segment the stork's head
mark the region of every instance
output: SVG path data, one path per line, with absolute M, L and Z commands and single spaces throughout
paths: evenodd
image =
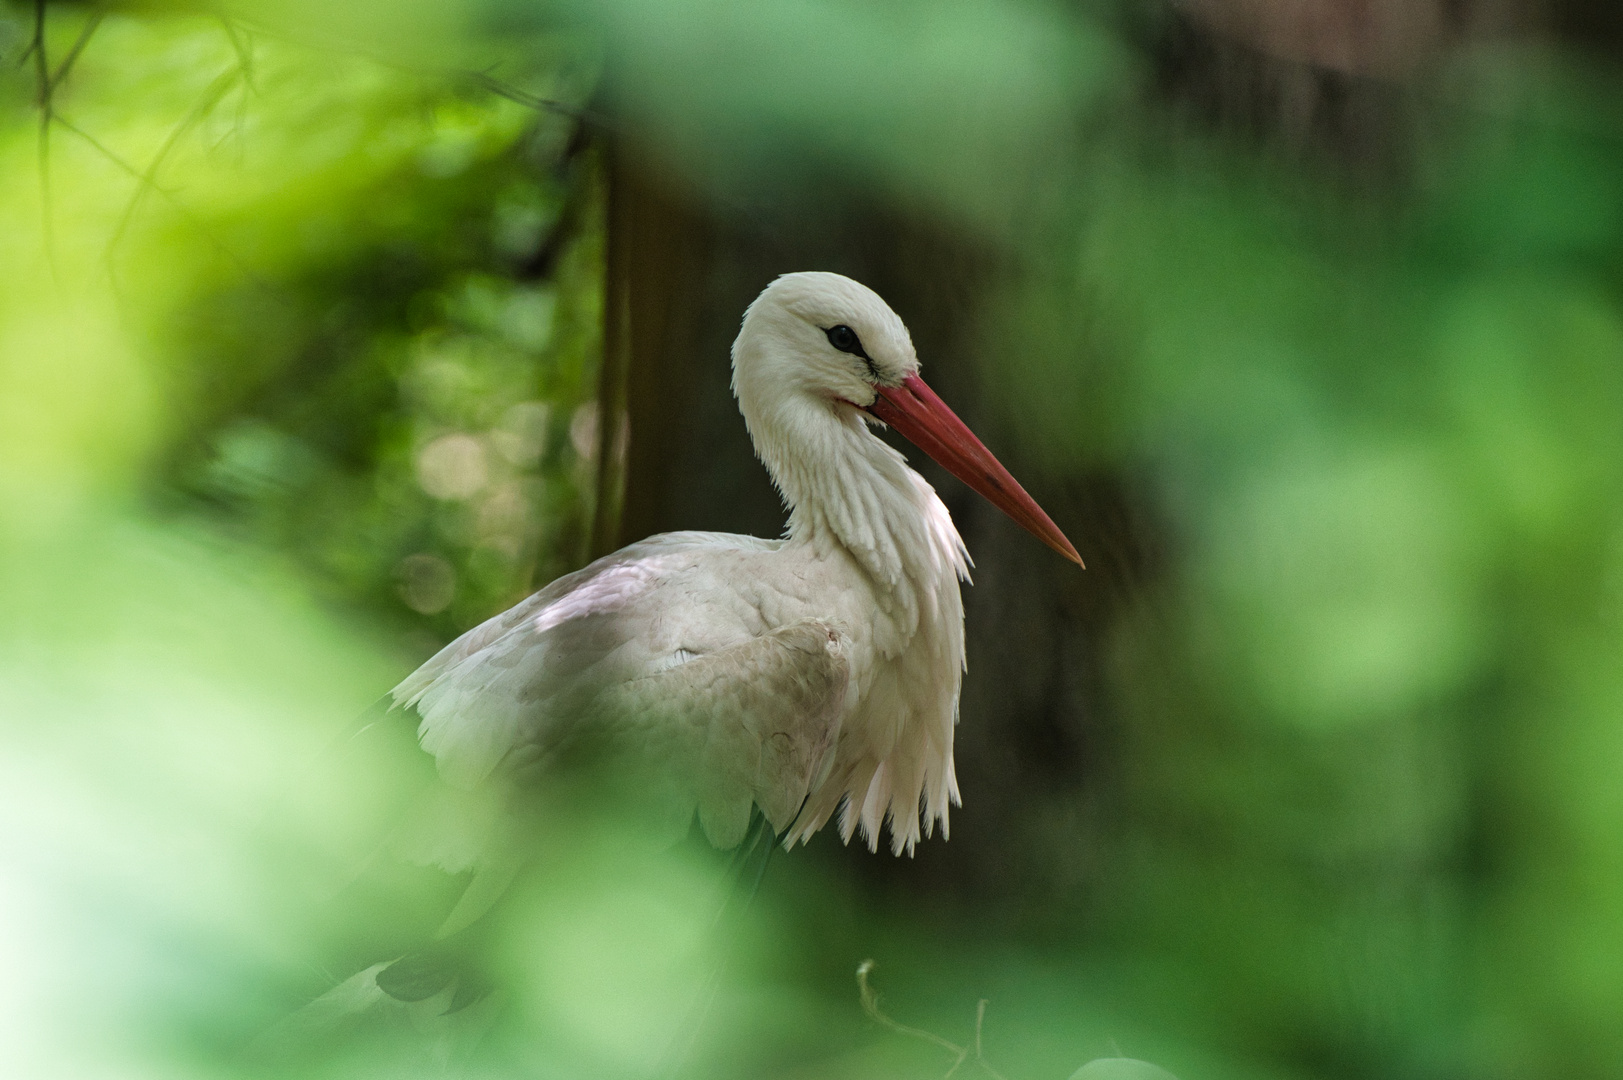
M 872 290 L 844 276 L 823 271 L 786 274 L 767 287 L 747 311 L 733 349 L 733 388 L 759 452 L 778 479 L 786 458 L 836 441 L 818 439 L 834 425 L 847 430 L 872 418 L 889 425 L 1063 556 L 1082 564 L 1073 546 L 1005 469 L 918 375 L 919 363 L 909 333 L 897 314 Z
M 751 399 L 764 404 L 787 395 L 808 395 L 831 406 L 843 402 L 863 409 L 874 402 L 877 386 L 896 386 L 920 367 L 909 333 L 900 318 L 875 292 L 849 278 L 834 273 L 802 272 L 780 276 L 750 305 L 734 350 L 734 389 L 748 414 Z

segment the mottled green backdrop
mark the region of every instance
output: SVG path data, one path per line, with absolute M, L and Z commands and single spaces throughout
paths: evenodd
M 1266 20 L 1309 7 L 1378 21 L 1389 6 L 980 0 L 424 0 L 346 6 L 268 0 L 254 4 L 12 2 L 0 14 L 0 1074 L 21 1077 L 946 1077 L 1064 1080 L 1091 1058 L 1142 1057 L 1183 1079 L 1603 1080 L 1623 1073 L 1623 50 L 1609 7 L 1464 4 L 1436 26 L 1340 53 L 1283 45 Z M 266 1051 L 280 1020 L 337 980 L 345 944 L 419 918 L 411 882 L 343 917 L 333 901 L 412 802 L 421 763 L 408 745 L 358 753 L 344 735 L 357 715 L 439 645 L 583 560 L 616 531 L 623 480 L 626 522 L 775 527 L 725 390 L 726 341 L 747 299 L 775 273 L 815 267 L 868 272 L 914 327 L 928 369 L 1076 541 L 1091 567 L 1084 579 L 941 480 L 977 556 L 954 837 L 895 864 L 828 838 L 774 861 L 752 906 L 714 926 L 725 860 L 695 846 L 645 851 L 632 824 L 563 799 L 542 840 L 551 860 L 502 932 L 491 998 L 448 1019 L 432 1001 Z M 691 218 L 659 256 L 697 325 L 689 368 L 603 372 L 611 197 L 629 172 Z M 634 402 L 630 478 L 597 399 L 618 378 L 659 386 L 660 371 L 702 390 L 706 429 L 675 431 L 665 473 L 639 464 Z M 887 1027 L 864 1011 L 854 973 L 868 958 L 887 1015 L 966 1051 Z M 1098 1062 L 1085 1080 L 1151 1074 Z

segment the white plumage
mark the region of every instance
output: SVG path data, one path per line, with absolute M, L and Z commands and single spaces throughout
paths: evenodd
M 720 847 L 740 843 L 755 804 L 788 844 L 806 840 L 837 813 L 843 840 L 859 831 L 874 851 L 887 821 L 894 853 L 908 852 L 960 803 L 952 750 L 965 652 L 960 580 L 967 578 L 967 552 L 940 498 L 903 458 L 868 430 L 870 414 L 888 420 L 1069 558 L 1077 557 L 1056 528 L 917 378 L 918 361 L 905 325 L 876 294 L 850 279 L 823 272 L 781 276 L 750 306 L 733 349 L 733 388 L 756 448 L 790 510 L 786 535 L 777 541 L 695 531 L 651 537 L 562 578 L 451 643 L 393 690 L 394 701 L 419 711 L 421 744 L 436 757 L 442 776 L 458 786 L 544 782 L 547 766 L 581 741 L 613 744 L 631 768 L 643 769 L 670 824 L 685 827 L 696 809 L 708 837 Z

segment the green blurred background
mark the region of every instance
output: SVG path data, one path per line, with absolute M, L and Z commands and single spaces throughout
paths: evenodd
M 1062 1080 L 1092 1058 L 1142 1057 L 1182 1078 L 1515 1080 L 1623 1078 L 1623 17 L 1602 0 L 755 0 L 418 0 L 386 4 L 13 2 L 0 12 L 0 1075 L 22 1077 L 945 1077 L 955 1054 L 866 1017 L 852 973 L 868 958 L 889 1015 L 962 1046 L 984 1042 L 952 1075 Z M 778 272 L 837 269 L 873 285 L 911 325 L 928 376 L 1075 540 L 1090 569 L 1078 574 L 925 461 L 976 557 L 953 835 L 899 861 L 823 837 L 773 863 L 751 908 L 713 930 L 721 856 L 637 848 L 634 826 L 563 804 L 544 835 L 549 871 L 518 899 L 486 1004 L 445 1018 L 430 1001 L 266 1055 L 255 1039 L 348 972 L 327 960 L 378 919 L 415 917 L 410 883 L 346 922 L 332 900 L 415 797 L 413 749 L 358 754 L 341 737 L 357 715 L 442 643 L 594 555 L 663 528 L 778 532 L 783 517 L 727 392 L 727 348 L 745 304 Z

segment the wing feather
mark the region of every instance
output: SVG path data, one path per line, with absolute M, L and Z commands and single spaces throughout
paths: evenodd
M 791 623 L 748 641 L 614 687 L 604 695 L 601 707 L 630 740 L 664 755 L 660 760 L 644 760 L 643 765 L 673 779 L 688 808 L 696 807 L 708 838 L 719 847 L 735 847 L 744 837 L 753 803 L 780 833 L 794 820 L 836 745 L 850 667 L 839 631 L 827 622 L 809 619 Z
M 394 690 L 395 701 L 421 714 L 420 740 L 451 784 L 469 789 L 493 781 L 528 786 L 580 746 L 630 772 L 620 789 L 641 789 L 673 827 L 685 829 L 696 809 L 708 836 L 721 847 L 741 841 L 754 804 L 780 832 L 793 820 L 832 759 L 851 677 L 846 642 L 832 622 L 810 619 L 762 627 L 756 602 L 740 596 L 732 615 L 725 600 L 739 575 L 735 563 L 772 546 L 767 542 L 705 534 L 668 534 L 626 549 L 564 579 L 457 639 Z

